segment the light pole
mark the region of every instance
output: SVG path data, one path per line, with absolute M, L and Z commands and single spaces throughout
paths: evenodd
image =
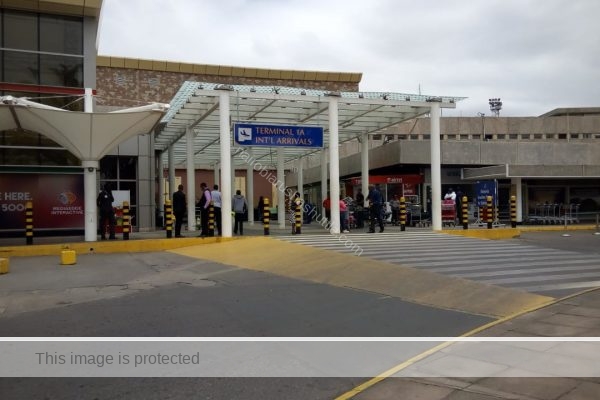
M 502 102 L 500 98 L 490 98 L 489 101 L 490 109 L 492 113 L 495 117 L 499 117 L 499 113 L 502 108 Z
M 485 121 L 484 116 L 485 118 L 485 113 L 477 112 L 477 115 L 481 117 L 482 129 L 482 133 L 481 140 L 485 140 Z

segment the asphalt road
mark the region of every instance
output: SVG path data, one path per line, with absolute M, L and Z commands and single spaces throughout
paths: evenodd
M 316 337 L 455 336 L 490 321 L 487 317 L 429 307 L 378 294 L 291 279 L 265 273 L 240 269 L 213 263 L 200 262 L 170 253 L 146 253 L 130 255 L 114 254 L 81 256 L 73 269 L 57 266 L 55 258 L 47 257 L 12 259 L 10 279 L 0 281 L 0 293 L 5 296 L 39 296 L 45 304 L 32 304 L 31 308 L 39 311 L 11 312 L 10 306 L 0 320 L 0 337 L 34 336 L 155 337 L 265 336 L 278 337 L 312 336 Z M 346 379 L 330 378 L 227 378 L 196 379 L 188 378 L 6 378 L 0 380 L 1 399 L 207 399 L 331 399 L 365 381 L 359 378 Z M 98 297 L 89 297 L 91 290 Z

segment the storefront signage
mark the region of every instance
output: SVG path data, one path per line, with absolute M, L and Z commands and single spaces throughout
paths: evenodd
M 298 147 L 323 148 L 323 128 L 315 126 L 275 125 L 269 125 L 249 123 L 236 123 L 234 126 L 234 132 L 235 142 L 240 145 L 245 146 L 276 147 Z
M 421 175 L 412 174 L 414 175 L 379 175 L 369 176 L 369 184 L 420 184 L 424 182 L 424 177 Z M 360 177 L 355 178 L 351 178 L 350 183 L 354 186 L 362 185 L 362 181 Z

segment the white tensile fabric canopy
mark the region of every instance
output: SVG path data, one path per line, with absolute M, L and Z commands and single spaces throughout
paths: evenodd
M 96 195 L 96 176 L 100 159 L 119 144 L 134 136 L 150 133 L 160 121 L 169 106 L 164 104 L 156 103 L 140 107 L 120 110 L 106 113 L 78 112 L 69 111 L 40 104 L 26 99 L 5 96 L 0 98 L 0 131 L 19 129 L 26 131 L 39 133 L 53 140 L 80 159 L 84 168 L 85 226 L 85 241 L 97 241 L 97 220 L 95 199 Z

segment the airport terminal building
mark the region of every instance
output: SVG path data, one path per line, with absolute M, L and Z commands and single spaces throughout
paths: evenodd
M 357 187 L 366 185 L 364 158 L 368 152 L 368 180 L 385 184 L 385 195 L 402 194 L 417 196 L 425 209 L 432 182 L 431 138 L 432 126 L 439 122 L 442 188 L 460 186 L 466 195 L 475 196 L 476 181 L 496 181 L 499 204 L 506 204 L 511 193 L 518 195 L 521 221 L 536 213 L 538 204 L 579 204 L 581 213 L 594 213 L 600 211 L 600 108 L 574 108 L 557 109 L 540 116 L 524 117 L 442 117 L 433 122 L 424 106 L 412 118 L 392 125 L 361 125 L 358 111 L 352 116 L 341 113 L 337 125 L 340 137 L 338 178 L 340 194 L 352 195 Z M 271 87 L 278 97 L 280 88 L 296 88 L 301 93 L 355 93 L 359 103 L 361 72 L 296 71 L 111 57 L 97 54 L 98 23 L 102 5 L 102 0 L 40 0 L 35 2 L 3 1 L 0 5 L 0 96 L 24 97 L 42 104 L 78 112 L 84 110 L 85 87 L 94 90 L 94 112 L 106 112 L 145 105 L 152 102 L 170 103 L 182 96 L 181 89 L 192 82 L 222 85 L 231 89 L 231 120 L 236 123 L 236 95 L 248 88 Z M 18 125 L 0 132 L 0 234 L 22 235 L 21 215 L 24 201 L 31 199 L 38 203 L 39 231 L 82 230 L 84 215 L 77 211 L 78 197 L 83 197 L 84 171 L 81 160 L 66 148 L 39 132 Z M 168 115 L 153 130 L 117 144 L 100 159 L 97 174 L 98 185 L 107 184 L 116 191 L 128 194 L 137 231 L 155 229 L 166 189 L 164 181 L 188 183 L 223 181 L 216 171 L 223 166 L 201 149 L 186 154 L 185 135 L 171 138 L 168 144 L 176 149 L 170 155 L 163 139 L 167 126 L 182 116 Z M 296 155 L 292 152 L 285 157 L 285 182 L 287 186 L 300 187 L 304 197 L 318 205 L 333 182 L 323 186 L 323 167 L 331 162 L 331 151 L 325 149 Z M 253 185 L 253 203 L 257 204 L 258 196 L 277 197 L 277 190 L 257 173 L 233 162 L 232 185 L 245 191 L 249 182 Z M 327 109 L 316 107 L 311 121 L 330 129 Z M 418 108 L 422 102 L 438 98 L 421 99 L 407 95 L 406 104 Z M 277 158 L 264 156 L 263 162 L 274 170 L 278 169 Z M 58 210 L 67 214 L 43 215 L 44 210 Z M 382 94 L 378 102 L 397 101 Z M 460 107 L 460 98 L 450 99 L 452 106 Z M 277 122 L 277 114 L 270 114 L 271 121 Z M 189 155 L 193 155 L 193 168 L 188 161 Z M 368 112 L 375 108 L 374 99 Z

